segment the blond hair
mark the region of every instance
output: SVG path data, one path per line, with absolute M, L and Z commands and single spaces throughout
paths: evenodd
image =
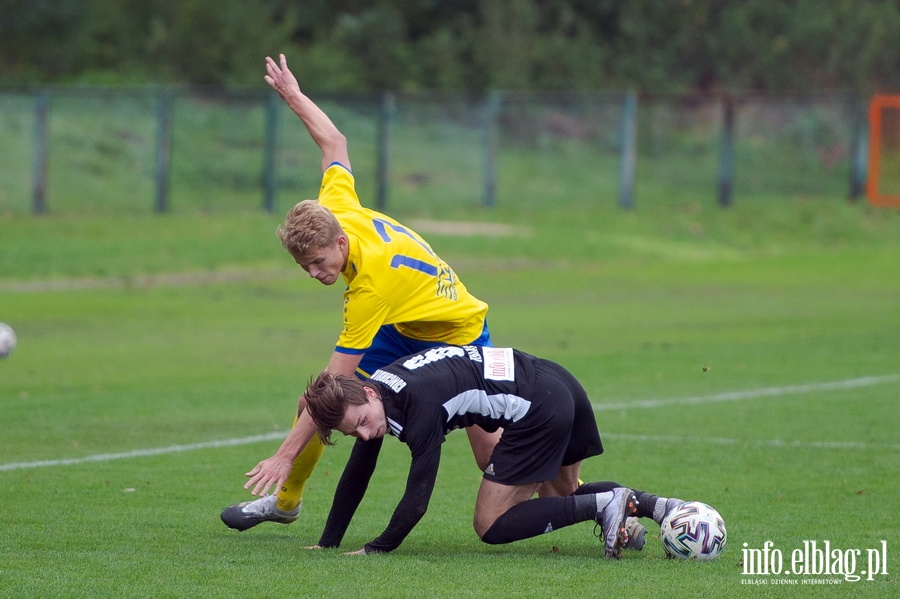
M 291 208 L 287 214 L 284 223 L 276 228 L 276 232 L 279 237 L 284 248 L 295 258 L 302 258 L 307 257 L 321 249 L 333 246 L 336 242 L 338 237 L 345 234 L 339 222 L 332 212 L 315 200 L 303 200 Z

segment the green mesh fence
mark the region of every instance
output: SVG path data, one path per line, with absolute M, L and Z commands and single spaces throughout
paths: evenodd
M 162 190 L 167 212 L 257 211 L 266 206 L 279 213 L 294 203 L 317 195 L 322 157 L 300 122 L 283 103 L 268 103 L 267 91 L 111 90 L 56 88 L 47 91 L 49 101 L 43 137 L 37 93 L 0 92 L 0 213 L 27 213 L 34 210 L 36 190 L 43 188 L 48 213 L 147 213 L 159 208 L 157 200 Z M 548 207 L 587 210 L 620 202 L 627 112 L 624 93 L 498 93 L 479 95 L 423 93 L 382 96 L 333 96 L 310 93 L 349 139 L 351 161 L 364 205 L 432 217 L 449 217 L 480 211 L 524 213 Z M 735 96 L 731 136 L 725 135 L 723 99 L 712 96 L 639 96 L 635 116 L 633 204 L 638 211 L 662 204 L 715 203 L 723 173 L 730 173 L 733 202 L 770 201 L 800 197 L 847 197 L 862 166 L 855 159 L 866 132 L 855 117 L 863 99 L 836 94 L 802 98 Z M 726 149 L 734 160 L 723 172 Z M 160 160 L 160 148 L 169 148 L 168 160 Z M 38 169 L 42 149 L 47 167 Z

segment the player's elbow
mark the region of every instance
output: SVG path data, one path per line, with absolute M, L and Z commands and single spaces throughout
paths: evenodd
M 323 145 L 327 146 L 331 150 L 335 152 L 339 152 L 343 149 L 346 150 L 347 146 L 347 137 L 337 129 L 333 128 L 323 140 Z

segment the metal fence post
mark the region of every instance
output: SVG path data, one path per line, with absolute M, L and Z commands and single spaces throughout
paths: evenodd
M 375 204 L 377 210 L 383 211 L 387 208 L 389 191 L 388 179 L 389 179 L 390 136 L 392 123 L 396 112 L 396 102 L 394 94 L 389 91 L 383 94 L 380 108 L 378 126 L 377 169 L 377 186 Z
M 634 202 L 633 198 L 636 168 L 637 93 L 630 91 L 625 94 L 623 105 L 621 128 L 621 160 L 619 206 L 623 209 L 630 210 L 634 208 Z
M 265 129 L 263 167 L 263 207 L 266 212 L 273 213 L 277 202 L 277 188 L 278 184 L 277 165 L 277 122 L 278 112 L 281 105 L 280 98 L 274 90 L 270 90 L 266 96 L 265 113 Z
M 868 122 L 865 104 L 855 96 L 850 99 L 851 112 L 850 169 L 850 183 L 849 200 L 855 202 L 864 194 L 868 163 Z
M 498 117 L 502 99 L 500 93 L 495 90 L 488 93 L 483 112 L 483 125 L 485 162 L 482 203 L 486 207 L 494 207 L 496 200 L 496 156 L 498 148 L 497 129 L 496 122 Z
M 35 113 L 35 165 L 34 169 L 33 214 L 45 214 L 47 210 L 46 196 L 47 192 L 47 179 L 48 157 L 49 152 L 48 143 L 49 110 L 50 100 L 49 93 L 45 90 L 39 92 L 36 98 Z
M 171 90 L 166 89 L 159 92 L 157 100 L 156 171 L 156 197 L 155 208 L 157 213 L 164 213 L 168 211 L 168 202 L 171 155 L 171 126 L 173 95 Z
M 718 204 L 722 207 L 728 207 L 732 204 L 733 186 L 734 141 L 735 115 L 734 100 L 730 95 L 726 95 L 723 100 L 723 119 L 721 136 L 720 159 L 718 178 Z

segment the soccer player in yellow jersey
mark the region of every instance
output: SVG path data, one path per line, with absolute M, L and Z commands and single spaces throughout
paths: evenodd
M 486 320 L 487 304 L 470 294 L 454 272 L 416 232 L 385 215 L 362 207 L 357 196 L 345 138 L 325 113 L 302 92 L 283 55 L 278 64 L 268 56 L 266 81 L 295 112 L 323 153 L 323 179 L 318 200 L 304 200 L 292 208 L 277 231 L 284 247 L 308 274 L 323 284 L 332 285 L 342 279 L 347 285 L 343 301 L 343 328 L 326 370 L 332 373 L 365 378 L 400 357 L 443 344 L 491 346 Z M 275 455 L 261 462 L 246 474 L 250 478 L 244 487 L 261 498 L 228 507 L 220 514 L 224 523 L 232 529 L 245 530 L 266 521 L 288 524 L 298 519 L 304 486 L 324 450 L 301 395 L 296 422 Z M 367 482 L 381 445 L 381 438 L 370 442 L 357 441 L 341 480 L 362 476 Z M 484 469 L 500 433 L 489 433 L 475 425 L 467 429 L 477 464 Z M 278 494 L 267 495 L 272 487 Z

